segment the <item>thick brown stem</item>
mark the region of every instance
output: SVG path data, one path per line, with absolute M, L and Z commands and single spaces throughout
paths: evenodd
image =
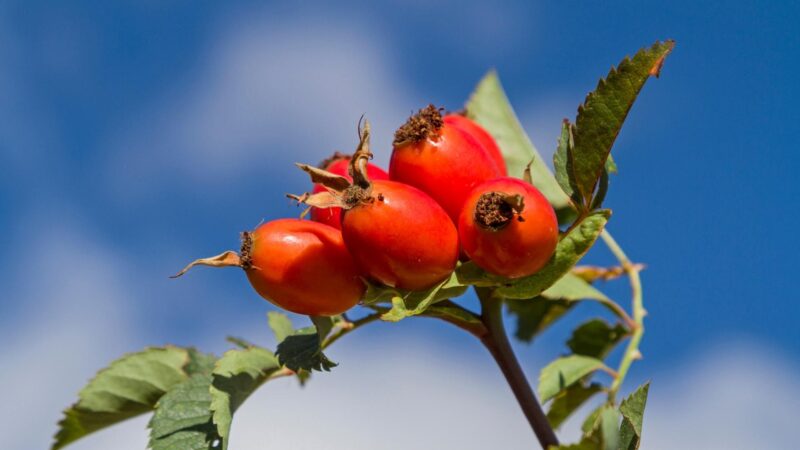
M 532 429 L 536 435 L 543 449 L 558 445 L 558 440 L 544 413 L 513 352 L 505 332 L 502 315 L 502 300 L 493 297 L 490 289 L 476 288 L 482 307 L 482 314 L 481 319 L 488 331 L 480 340 L 493 357 L 500 368 L 517 400 Z

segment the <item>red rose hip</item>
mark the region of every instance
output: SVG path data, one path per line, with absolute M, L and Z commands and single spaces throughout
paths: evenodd
M 477 140 L 490 155 L 500 170 L 500 176 L 507 176 L 507 169 L 503 155 L 498 145 L 489 132 L 476 122 L 466 116 L 458 114 L 449 114 L 443 117 L 444 123 L 457 127 Z
M 503 177 L 482 184 L 473 190 L 466 201 L 458 222 L 459 237 L 463 250 L 474 263 L 488 272 L 509 278 L 516 278 L 530 275 L 540 270 L 551 258 L 558 242 L 558 224 L 554 210 L 545 197 L 533 186 L 525 181 L 513 178 Z
M 343 211 L 342 231 L 345 242 L 359 267 L 372 278 L 388 286 L 409 290 L 420 290 L 429 288 L 448 277 L 455 267 L 458 254 L 458 237 L 456 229 L 446 212 L 430 197 L 418 189 L 394 181 L 375 181 L 372 185 L 373 200 Z
M 480 183 L 503 175 L 504 171 L 492 156 L 477 139 L 460 128 L 444 121 L 439 110 L 431 104 L 412 117 L 395 133 L 394 146 L 389 168 L 390 179 L 414 186 L 428 194 L 442 206 L 454 222 L 457 222 L 463 204 L 470 191 Z
M 229 251 L 215 257 L 197 260 L 181 271 L 178 277 L 195 265 L 224 266 L 238 266 L 244 270 L 251 284 L 258 294 L 277 306 L 294 313 L 318 316 L 330 316 L 343 313 L 355 305 L 360 299 L 366 288 L 355 263 L 345 245 L 340 231 L 324 224 L 300 219 L 281 219 L 262 224 L 253 231 L 242 233 L 241 255 Z

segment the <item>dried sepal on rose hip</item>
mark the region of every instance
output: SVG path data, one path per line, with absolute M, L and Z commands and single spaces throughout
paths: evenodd
M 365 166 L 372 155 L 369 149 L 370 128 L 367 121 L 360 131 L 360 143 L 351 161 L 350 171 L 352 182 L 341 176 L 306 165 L 297 165 L 311 175 L 312 181 L 325 185 L 327 191 L 291 197 L 312 207 L 329 207 L 334 206 L 342 208 L 342 232 L 344 241 L 360 269 L 371 279 L 388 286 L 406 290 L 421 290 L 429 288 L 446 279 L 455 268 L 459 251 L 457 230 L 448 215 L 436 201 L 420 190 L 408 185 L 388 180 L 370 180 Z
M 553 254 L 558 243 L 559 230 L 555 212 L 545 197 L 531 183 L 515 178 L 503 177 L 485 182 L 474 189 L 466 201 L 458 222 L 459 237 L 463 250 L 475 264 L 490 273 L 510 278 L 517 278 L 534 274 L 547 264 Z
M 300 219 L 280 219 L 264 223 L 252 231 L 242 233 L 242 243 L 240 253 L 228 251 L 214 257 L 199 259 L 191 263 L 174 277 L 181 276 L 194 266 L 201 265 L 217 267 L 239 267 L 243 269 L 256 292 L 276 306 L 295 313 L 316 316 L 331 316 L 343 313 L 357 304 L 364 293 L 366 287 L 351 255 L 345 246 L 340 231 L 327 225 Z
M 349 169 L 351 156 L 346 154 L 336 152 L 333 156 L 322 162 L 318 167 L 330 173 L 342 176 L 351 181 L 353 180 L 349 175 Z M 312 207 L 310 213 L 311 220 L 322 223 L 341 229 L 341 208 L 337 207 L 321 208 Z M 384 180 L 389 178 L 388 173 L 376 165 L 368 162 L 366 169 L 368 176 L 371 180 Z M 325 192 L 327 189 L 322 183 L 315 183 L 313 189 L 313 193 Z
M 389 169 L 390 179 L 414 186 L 428 194 L 442 206 L 454 222 L 457 221 L 466 197 L 475 186 L 485 181 L 505 175 L 505 164 L 488 150 L 469 132 L 454 124 L 454 120 L 444 120 L 440 108 L 430 105 L 408 119 L 408 121 L 396 131 L 393 146 Z

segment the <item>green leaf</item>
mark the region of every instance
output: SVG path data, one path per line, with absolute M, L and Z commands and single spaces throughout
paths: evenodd
M 582 428 L 584 433 L 580 442 L 571 446 L 565 446 L 564 448 L 576 450 L 617 450 L 620 441 L 618 428 L 619 418 L 619 413 L 612 405 L 604 404 L 595 409 L 587 418 L 584 422 Z
M 592 210 L 601 208 L 603 202 L 607 194 L 610 180 L 610 174 L 617 174 L 617 167 L 610 153 L 606 162 L 605 168 L 601 175 L 596 193 L 592 201 L 590 208 Z
M 580 355 L 569 355 L 571 356 L 562 357 L 555 360 L 542 369 L 539 380 L 539 385 L 538 389 L 541 402 L 545 402 L 552 398 L 560 392 L 594 371 L 605 367 L 604 363 L 600 360 L 593 358 Z
M 593 319 L 584 323 L 574 330 L 571 337 L 567 342 L 568 346 L 574 354 L 588 356 L 600 359 L 603 359 L 613 347 L 617 344 L 628 334 L 628 330 L 618 323 L 613 327 L 603 320 L 599 319 Z
M 581 428 L 585 436 L 586 435 L 590 435 L 595 426 L 598 422 L 598 419 L 605 405 L 600 405 L 589 414 L 584 420 Z
M 210 388 L 211 400 L 210 408 L 213 414 L 212 419 L 222 442 L 222 448 L 227 450 L 233 414 L 249 396 L 273 374 L 280 369 L 280 365 L 276 357 L 268 350 L 257 347 L 252 347 L 244 350 L 232 350 L 227 352 L 219 359 L 213 372 L 212 384 Z
M 150 432 L 149 448 L 153 450 L 203 450 L 220 449 L 221 439 L 213 423 L 210 410 L 211 402 L 211 396 L 210 392 L 212 376 L 207 374 L 195 374 L 188 379 L 172 387 L 158 402 L 155 412 L 148 425 Z
M 335 319 L 333 317 L 323 316 L 309 316 L 317 331 L 318 336 L 321 344 L 328 335 L 329 335 L 332 330 L 334 326 Z
M 324 337 L 319 334 L 315 325 L 297 330 L 291 335 L 286 337 L 277 347 L 276 354 L 281 364 L 296 372 L 303 370 L 329 371 L 338 364 L 328 359 L 322 350 L 322 340 Z M 322 330 L 327 336 L 327 331 Z
M 598 450 L 598 445 L 594 439 L 588 438 L 583 438 L 580 442 L 573 444 L 568 444 L 557 446 L 550 446 L 548 450 Z
M 620 406 L 620 411 L 624 417 L 624 421 L 628 421 L 635 436 L 636 444 L 636 448 L 638 448 L 638 441 L 641 437 L 643 417 L 650 385 L 649 382 L 641 386 L 629 396 L 623 400 Z
M 617 450 L 619 445 L 619 420 L 620 416 L 618 411 L 612 406 L 607 406 L 600 412 L 600 429 L 602 437 L 603 446 L 602 448 L 606 450 Z
M 588 299 L 605 301 L 609 300 L 607 296 L 590 284 L 581 278 L 569 272 L 554 284 L 542 292 L 541 295 L 547 298 L 554 299 L 563 299 L 573 301 Z
M 199 372 L 213 364 L 213 357 L 191 350 L 175 347 L 152 348 L 123 356 L 98 373 L 80 392 L 78 401 L 64 412 L 64 417 L 59 423 L 59 428 L 51 449 L 59 449 L 91 433 L 127 419 L 152 410 L 159 398 L 173 386 L 187 379 L 187 373 Z
M 189 357 L 189 361 L 184 368 L 184 372 L 189 376 L 200 373 L 205 374 L 209 374 L 213 371 L 217 358 L 215 355 L 198 351 L 191 347 L 186 349 Z
M 602 390 L 602 385 L 595 383 L 585 386 L 580 383 L 575 383 L 555 396 L 547 413 L 547 417 L 549 422 L 553 428 L 557 428 L 572 414 L 594 395 Z
M 578 189 L 574 184 L 575 178 L 573 174 L 574 167 L 573 152 L 574 143 L 572 133 L 572 126 L 568 119 L 564 119 L 562 123 L 561 133 L 559 137 L 557 149 L 553 156 L 555 177 L 563 192 L 569 196 L 575 205 L 582 205 L 583 202 Z
M 268 313 L 268 323 L 275 337 L 277 343 L 281 342 L 288 336 L 294 332 L 294 327 L 288 316 L 282 313 L 272 311 Z
M 620 438 L 620 443 L 618 447 L 619 450 L 638 450 L 640 443 L 640 438 L 637 436 L 632 424 L 627 418 L 623 418 L 620 428 L 619 434 Z
M 414 292 L 402 291 L 391 289 L 395 293 L 391 298 L 391 309 L 381 316 L 381 320 L 395 322 L 411 316 L 422 314 L 432 305 L 436 303 L 447 299 L 462 296 L 469 286 L 461 284 L 456 274 L 454 272 L 450 277 L 437 285 L 427 290 Z
M 502 87 L 497 73 L 493 70 L 485 75 L 472 94 L 466 105 L 466 114 L 485 128 L 494 138 L 497 142 L 505 159 L 509 175 L 521 177 L 526 166 L 532 161 L 531 168 L 533 183 L 545 196 L 561 216 L 565 212 L 571 212 L 568 197 L 562 190 L 523 129 Z
M 496 292 L 500 297 L 522 299 L 535 297 L 554 284 L 568 273 L 573 266 L 581 259 L 594 243 L 602 231 L 608 219 L 610 212 L 606 210 L 600 210 L 589 214 L 567 234 L 561 238 L 551 259 L 540 271 L 530 276 L 521 278 L 498 288 Z
M 656 42 L 651 48 L 641 50 L 631 59 L 626 57 L 617 68 L 613 68 L 605 79 L 600 80 L 596 89 L 586 97 L 584 104 L 579 107 L 573 131 L 573 183 L 588 206 L 592 198 L 598 181 L 605 167 L 608 155 L 625 119 L 637 96 L 647 80 L 652 75 L 657 75 L 664 60 L 674 46 L 674 41 Z
M 522 300 L 505 300 L 509 313 L 517 317 L 515 336 L 518 340 L 525 342 L 531 342 L 536 335 L 540 333 L 570 310 L 575 303 L 563 300 L 552 300 L 542 297 Z

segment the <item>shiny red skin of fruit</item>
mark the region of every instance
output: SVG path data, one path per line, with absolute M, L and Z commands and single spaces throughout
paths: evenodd
M 456 228 L 444 210 L 430 196 L 415 188 L 395 181 L 373 181 L 372 194 L 374 200 L 343 212 L 342 233 L 346 244 L 357 264 L 370 278 L 388 286 L 409 290 L 423 290 L 433 286 L 447 278 L 454 270 L 459 253 L 458 236 Z
M 310 214 L 311 220 L 329 225 L 341 230 L 341 208 L 335 207 L 330 208 L 312 208 Z M 335 174 L 343 176 L 352 181 L 348 173 L 349 158 L 342 158 L 334 161 L 323 169 Z M 370 180 L 385 180 L 390 177 L 383 169 L 373 164 L 367 163 L 367 174 Z M 314 193 L 322 192 L 326 190 L 320 183 L 315 183 L 313 189 Z
M 438 137 L 430 137 L 417 142 L 395 146 L 391 157 L 389 171 L 390 179 L 414 186 L 429 195 L 441 205 L 456 224 L 465 200 L 473 188 L 485 181 L 502 176 L 500 169 L 486 150 L 477 140 L 457 127 L 445 123 L 440 129 Z
M 519 179 L 505 177 L 489 181 L 477 187 L 469 196 L 458 222 L 459 238 L 464 251 L 474 263 L 488 272 L 509 278 L 517 278 L 527 276 L 537 272 L 547 263 L 553 254 L 558 242 L 558 223 L 554 210 L 545 197 L 533 186 Z M 477 224 L 474 215 L 476 206 L 481 195 L 487 192 L 496 192 L 523 195 L 524 205 L 521 215 L 525 221 L 519 221 L 516 216 L 503 228 L 495 231 Z
M 252 232 L 251 267 L 245 269 L 249 281 L 260 295 L 275 305 L 292 312 L 306 315 L 329 316 L 343 313 L 355 305 L 361 299 L 366 287 L 354 261 L 345 245 L 340 231 L 324 224 L 298 219 L 281 219 L 265 223 Z
M 458 114 L 450 114 L 443 117 L 444 123 L 460 128 L 481 143 L 486 150 L 490 155 L 500 170 L 500 176 L 507 176 L 507 167 L 501 151 L 494 138 L 481 125 L 465 116 Z

